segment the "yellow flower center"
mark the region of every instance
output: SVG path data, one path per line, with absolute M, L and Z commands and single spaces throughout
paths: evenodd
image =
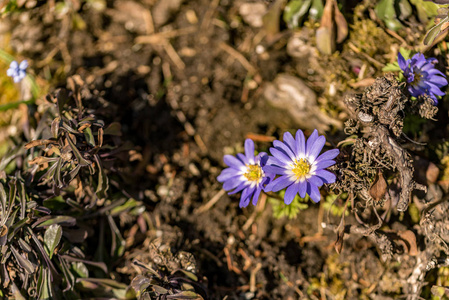
M 414 74 L 414 79 L 411 84 L 412 85 L 414 86 L 418 84 L 421 80 L 421 79 L 423 76 L 422 74 L 417 72 L 413 72 Z
M 297 178 L 297 179 L 301 178 L 309 173 L 311 165 L 309 163 L 306 159 L 302 158 L 299 161 L 295 159 L 295 161 L 292 170 L 295 175 Z
M 263 173 L 262 168 L 258 165 L 247 165 L 247 173 L 244 173 L 244 175 L 248 180 L 249 181 L 257 181 L 262 177 Z

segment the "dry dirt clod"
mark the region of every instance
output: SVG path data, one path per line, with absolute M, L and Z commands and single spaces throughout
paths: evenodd
M 263 21 L 262 19 L 265 14 L 267 11 L 267 6 L 263 3 L 243 3 L 239 8 L 239 14 L 242 16 L 243 20 L 251 26 L 255 28 L 259 28 L 263 26 Z
M 316 129 L 321 132 L 329 129 L 331 125 L 338 126 L 340 123 L 326 115 L 319 109 L 314 91 L 310 88 L 299 78 L 286 74 L 279 74 L 273 82 L 267 84 L 263 93 L 264 97 L 271 106 L 285 110 L 297 124 L 301 128 L 306 128 L 311 130 Z

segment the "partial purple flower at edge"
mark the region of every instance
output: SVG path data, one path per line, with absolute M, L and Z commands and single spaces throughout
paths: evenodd
M 268 155 L 266 153 L 262 152 L 255 156 L 254 153 L 254 142 L 250 139 L 246 139 L 245 144 L 245 155 L 238 153 L 236 157 L 229 155 L 224 155 L 224 162 L 230 167 L 223 170 L 217 178 L 218 181 L 223 183 L 223 188 L 231 194 L 232 194 L 242 191 L 239 207 L 247 207 L 251 199 L 254 206 L 256 205 L 262 190 L 264 189 L 264 185 L 268 183 L 270 179 L 265 173 L 263 169 L 268 159 Z
M 26 70 L 28 66 L 28 64 L 27 60 L 23 60 L 19 65 L 17 62 L 18 61 L 12 61 L 8 70 L 7 71 L 7 76 L 12 77 L 15 83 L 17 83 L 21 81 L 26 75 Z
M 405 60 L 403 56 L 399 52 L 398 57 L 398 64 L 403 72 L 408 85 L 408 90 L 412 96 L 417 97 L 421 95 L 426 94 L 434 100 L 435 106 L 438 102 L 436 96 L 444 96 L 445 92 L 441 91 L 440 89 L 448 84 L 446 77 L 442 72 L 436 69 L 434 65 L 438 61 L 434 58 L 430 58 L 426 59 L 422 53 L 417 53 L 410 59 Z
M 336 179 L 336 175 L 324 169 L 335 164 L 334 158 L 339 154 L 339 149 L 333 149 L 325 152 L 319 156 L 326 141 L 324 136 L 319 136 L 317 130 L 314 130 L 307 142 L 302 131 L 298 130 L 295 138 L 287 131 L 283 137 L 283 142 L 276 140 L 273 143 L 274 147 L 270 148 L 271 155 L 264 169 L 266 173 L 281 175 L 266 185 L 265 191 L 272 191 L 277 192 L 287 187 L 284 197 L 285 204 L 289 205 L 298 193 L 302 199 L 308 194 L 314 202 L 319 202 L 321 198 L 319 187 L 326 183 L 333 183 Z

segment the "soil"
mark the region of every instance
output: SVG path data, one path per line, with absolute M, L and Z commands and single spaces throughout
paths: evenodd
M 129 284 L 138 271 L 130 265 L 135 258 L 152 264 L 151 245 L 168 246 L 175 256 L 183 250 L 194 255 L 199 273 L 211 299 L 391 299 L 405 292 L 402 282 L 412 273 L 415 257 L 402 255 L 401 261 L 385 262 L 374 240 L 359 234 L 346 235 L 341 254 L 335 251 L 336 234 L 321 224 L 338 225 L 340 218 L 328 213 L 323 201 L 317 204 L 312 203 L 295 219 L 273 218 L 273 209 L 266 196 L 262 196 L 257 206 L 239 209 L 239 195 L 226 195 L 216 178 L 224 167 L 223 155 L 242 152 L 245 138 L 254 138 L 258 150 L 267 151 L 273 139 L 277 139 L 287 130 L 304 129 L 307 137 L 313 130 L 298 125 L 305 120 L 296 120 L 285 110 L 271 106 L 264 97 L 264 89 L 278 74 L 285 73 L 301 78 L 317 96 L 317 105 L 322 113 L 337 121 L 328 125 L 327 148 L 346 138 L 341 125 L 349 116 L 342 101 L 347 93 L 362 90 L 367 86 L 363 82 L 351 88 L 355 81 L 354 65 L 366 65 L 366 78 L 373 79 L 383 74 L 376 60 L 383 64 L 390 62 L 385 49 L 378 46 L 370 53 L 371 59 L 351 50 L 347 43 L 339 45 L 339 52 L 329 56 L 318 54 L 303 58 L 293 57 L 287 53 L 287 45 L 293 34 L 300 34 L 308 47 L 315 48 L 312 23 L 301 29 L 291 30 L 281 21 L 279 33 L 270 34 L 247 23 L 239 13 L 239 8 L 245 1 L 232 0 L 108 1 L 40 1 L 5 19 L 2 37 L 4 46 L 30 61 L 30 68 L 37 77 L 55 87 L 66 87 L 66 77 L 78 74 L 100 98 L 106 121 L 121 123 L 122 142 L 129 147 L 117 169 L 111 171 L 111 183 L 122 183 L 130 197 L 144 202 L 149 219 L 140 218 L 136 225 L 120 219 L 126 242 L 126 254 L 112 265 L 114 279 Z M 369 21 L 369 10 L 364 10 L 361 17 L 353 18 L 355 5 L 348 2 L 345 14 L 349 23 Z M 375 38 L 385 36 L 394 48 L 401 43 L 377 22 L 381 32 Z M 65 13 L 57 13 L 57 3 L 71 3 L 72 9 Z M 347 224 L 357 224 L 350 214 L 346 219 Z M 259 1 L 270 9 L 274 1 Z M 94 8 L 95 2 L 104 3 L 105 7 Z M 333 83 L 337 92 L 328 92 Z M 367 0 L 360 4 L 370 8 Z M 329 192 L 324 189 L 322 199 Z

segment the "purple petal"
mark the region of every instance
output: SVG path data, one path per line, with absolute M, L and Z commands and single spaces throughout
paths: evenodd
M 309 194 L 310 198 L 316 203 L 320 201 L 321 197 L 318 187 L 310 183 L 308 183 L 307 186 L 307 194 Z
M 254 193 L 254 188 L 249 187 L 244 190 L 243 191 L 240 199 L 240 203 L 239 204 L 240 208 L 247 207 L 250 202 L 252 194 Z
M 264 172 L 267 173 L 272 174 L 285 175 L 286 169 L 279 167 L 271 165 L 266 165 L 268 166 L 263 167 Z
M 300 130 L 299 129 L 296 133 L 296 152 L 297 156 L 304 156 L 306 151 L 305 140 L 304 133 Z
M 337 149 L 333 149 L 325 152 L 319 156 L 317 158 L 315 161 L 318 162 L 326 160 L 331 160 L 338 156 L 338 154 L 341 152 Z
M 434 84 L 441 86 L 443 86 L 447 85 L 447 80 L 444 78 L 440 76 L 433 76 L 429 81 L 433 83 Z
M 324 169 L 335 164 L 335 161 L 333 160 L 325 160 L 321 161 L 315 164 L 316 169 L 314 170 L 319 170 Z
M 257 188 L 252 198 L 252 203 L 255 207 L 257 205 L 259 197 L 260 197 L 260 194 L 262 189 L 258 188 L 258 190 Z
M 323 181 L 319 176 L 315 176 L 315 175 L 307 179 L 308 182 L 317 186 L 322 186 L 324 182 Z
M 245 150 L 245 154 L 247 159 L 250 164 L 254 164 L 255 157 L 254 154 L 255 150 L 254 143 L 251 139 L 246 139 L 245 142 L 244 146 Z
M 271 191 L 276 192 L 285 188 L 293 183 L 294 182 L 290 180 L 289 177 L 284 175 L 284 176 L 279 177 L 274 180 L 268 184 L 265 188 L 265 191 Z
M 17 61 L 12 61 L 10 64 L 10 68 L 13 69 L 17 69 L 19 65 L 18 65 Z
M 270 153 L 281 162 L 286 165 L 292 163 L 292 160 L 283 152 L 277 148 L 272 148 L 274 147 L 270 148 Z
M 441 91 L 439 87 L 438 87 L 432 83 L 431 82 L 427 82 L 427 83 L 429 87 L 429 92 L 436 95 L 440 96 L 444 96 L 445 94 L 445 93 Z
M 297 151 L 296 142 L 294 138 L 290 132 L 285 132 L 283 136 L 283 141 L 292 151 L 292 152 L 296 154 Z M 293 156 L 293 157 L 294 158 L 296 155 Z
M 228 195 L 236 194 L 237 193 L 248 187 L 248 183 L 249 184 L 247 181 L 242 181 L 242 183 L 236 187 L 233 191 L 229 192 L 228 191 Z
M 315 129 L 308 139 L 306 143 L 305 152 L 306 156 L 309 152 L 310 154 L 310 149 L 312 149 L 312 147 L 317 139 L 318 139 L 318 131 Z
M 404 58 L 400 52 L 398 54 L 398 64 L 401 69 L 402 70 L 404 71 L 408 66 L 405 59 Z
M 223 170 L 222 170 L 221 174 L 217 177 L 217 179 L 219 182 L 223 182 L 233 177 L 242 175 L 240 172 L 235 169 L 231 168 L 227 168 Z
M 260 166 L 265 166 L 268 160 L 269 156 L 264 152 L 260 152 L 255 158 L 256 163 L 259 162 L 260 162 Z
M 296 184 L 291 184 L 286 190 L 284 197 L 284 203 L 287 205 L 291 204 L 295 197 L 298 191 L 298 185 Z
M 28 67 L 28 63 L 27 60 L 24 60 L 20 63 L 19 68 L 23 70 L 24 70 Z
M 289 160 L 289 163 L 285 163 L 281 161 L 275 157 L 271 156 L 269 156 L 267 163 L 267 165 L 273 165 L 282 167 L 287 166 L 291 163 Z
M 305 181 L 300 181 L 298 184 L 298 192 L 301 198 L 305 198 L 307 190 L 307 181 L 303 180 Z
M 236 155 L 237 159 L 239 159 L 244 165 L 253 164 L 255 164 L 250 162 L 250 160 L 249 162 L 246 156 L 241 153 L 237 153 Z
M 286 144 L 277 140 L 276 139 L 273 143 L 273 144 L 276 148 L 280 148 L 290 159 L 290 160 L 294 161 L 293 160 L 296 156 L 293 152 L 291 148 Z
M 323 136 L 319 136 L 312 145 L 308 146 L 307 152 L 306 154 L 309 158 L 311 163 L 314 162 L 317 157 L 321 151 L 326 141 L 325 137 Z
M 242 161 L 231 155 L 225 155 L 224 158 L 224 163 L 230 167 L 234 168 L 239 169 L 243 166 L 244 166 L 244 163 Z
M 330 172 L 326 170 L 320 170 L 316 172 L 316 176 L 318 176 L 322 179 L 324 183 L 334 183 L 336 180 L 336 175 L 331 172 Z
M 235 177 L 231 178 L 225 182 L 224 181 L 223 188 L 227 191 L 228 191 L 232 190 L 238 186 L 242 183 L 248 183 L 241 177 L 243 176 L 238 176 L 240 177 Z

